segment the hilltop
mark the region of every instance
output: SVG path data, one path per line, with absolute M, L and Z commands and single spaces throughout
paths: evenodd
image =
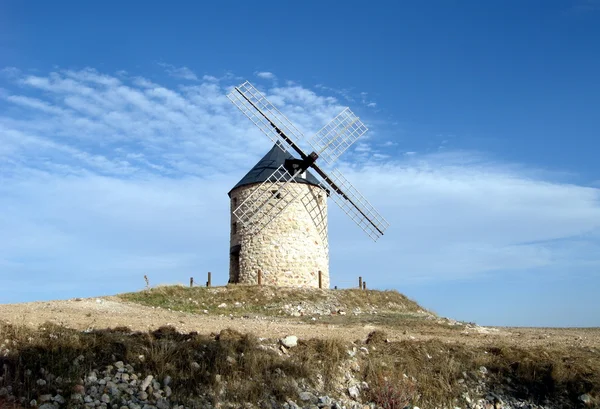
M 1 305 L 0 316 L 0 372 L 0 394 L 45 409 L 64 407 L 95 407 L 141 409 L 176 407 L 262 407 L 361 408 L 370 401 L 370 408 L 402 408 L 407 405 L 456 408 L 518 407 L 561 408 L 596 405 L 600 386 L 600 329 L 497 328 L 480 326 L 437 316 L 396 291 L 357 290 L 314 290 L 237 285 L 215 288 L 163 286 L 107 297 Z M 66 395 L 80 396 L 81 406 Z

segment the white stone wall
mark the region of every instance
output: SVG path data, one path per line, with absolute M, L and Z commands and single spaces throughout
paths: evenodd
M 329 288 L 329 261 L 327 237 L 327 196 L 324 190 L 315 186 L 297 183 L 291 183 L 288 188 L 299 191 L 300 196 L 295 200 L 265 228 L 257 234 L 250 236 L 238 222 L 237 233 L 232 232 L 235 219 L 233 215 L 234 206 L 240 205 L 252 191 L 260 187 L 260 185 L 243 186 L 231 192 L 231 247 L 241 245 L 239 256 L 239 274 L 237 269 L 235 256 L 231 255 L 230 261 L 230 282 L 249 284 L 257 284 L 257 276 L 259 269 L 262 273 L 262 284 L 268 285 L 306 287 L 318 287 L 318 271 L 322 272 L 322 288 Z M 268 189 L 277 189 L 275 185 L 262 187 Z

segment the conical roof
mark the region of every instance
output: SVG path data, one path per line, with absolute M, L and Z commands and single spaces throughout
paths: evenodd
M 284 150 L 278 145 L 276 144 L 230 191 L 227 195 L 231 195 L 232 191 L 240 187 L 263 182 L 268 179 L 274 171 L 288 159 L 295 159 L 290 153 Z M 315 176 L 307 170 L 304 178 L 300 177 L 297 177 L 294 182 L 319 186 L 319 183 Z

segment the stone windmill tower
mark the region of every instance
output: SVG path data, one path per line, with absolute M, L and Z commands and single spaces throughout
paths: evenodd
M 279 185 L 268 180 L 281 165 L 292 170 L 294 157 L 276 144 L 272 149 L 237 183 L 228 194 L 230 198 L 231 208 L 230 273 L 229 283 L 257 283 L 257 274 L 260 269 L 262 276 L 262 283 L 271 285 L 286 286 L 319 287 L 318 271 L 321 271 L 321 284 L 323 288 L 329 288 L 327 228 L 327 191 L 323 189 L 314 175 L 307 171 L 290 182 L 289 193 L 300 198 L 288 204 L 288 198 L 277 195 L 269 200 L 268 206 L 275 212 L 282 208 L 278 215 L 258 232 L 247 228 L 237 220 L 234 212 L 242 202 L 262 191 L 266 194 L 276 193 Z
M 368 129 L 347 107 L 309 141 L 311 153 L 307 154 L 300 146 L 304 138 L 299 130 L 248 81 L 237 87 L 228 95 L 229 99 L 276 144 L 230 191 L 231 207 L 230 283 L 257 284 L 258 271 L 261 271 L 264 284 L 287 286 L 318 287 L 320 270 L 322 288 L 329 288 L 327 208 L 327 197 L 331 196 L 339 207 L 375 241 L 382 235 L 389 225 L 363 196 L 335 169 L 327 173 L 315 163 L 319 158 L 329 166 Z M 290 151 L 295 152 L 300 158 L 290 155 Z

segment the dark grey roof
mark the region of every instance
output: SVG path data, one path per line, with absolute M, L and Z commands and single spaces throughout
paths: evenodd
M 232 191 L 239 187 L 264 182 L 280 165 L 284 164 L 286 159 L 295 159 L 292 155 L 278 146 L 279 145 L 274 145 L 272 149 L 232 188 L 228 194 L 230 196 Z M 319 183 L 315 176 L 307 170 L 306 173 L 306 178 L 297 177 L 295 182 L 318 186 Z

